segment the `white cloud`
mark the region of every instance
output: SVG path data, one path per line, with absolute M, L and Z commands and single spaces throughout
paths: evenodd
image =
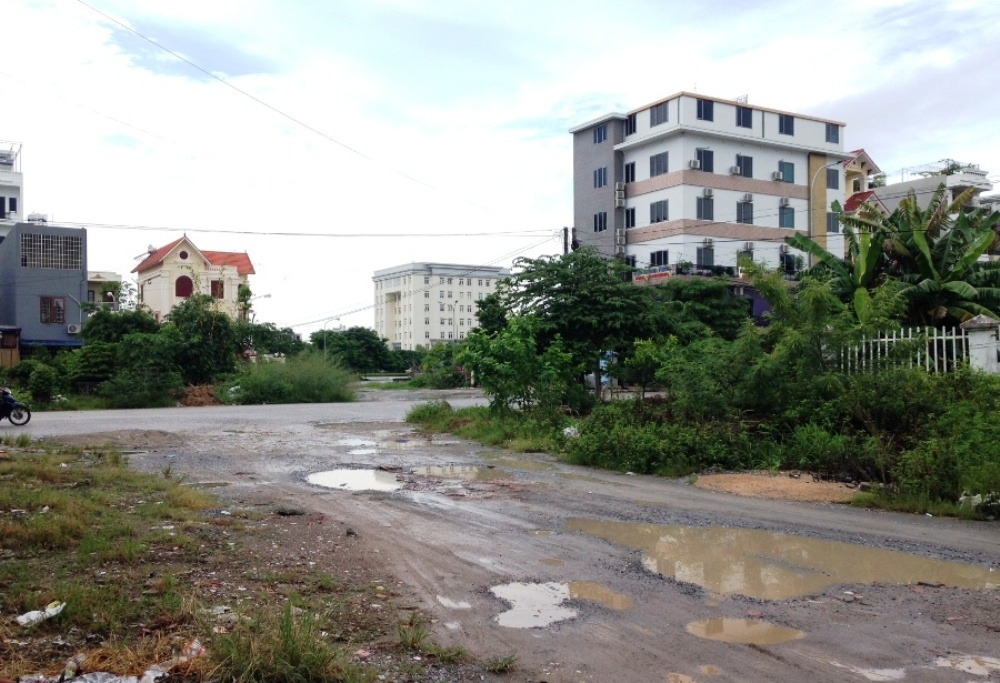
M 615 6 L 561 2 L 530 4 L 524 0 L 475 6 L 452 1 L 395 0 L 349 5 L 327 2 L 87 0 L 106 12 L 255 96 L 333 139 L 327 139 L 195 71 L 73 0 L 16 1 L 5 12 L 5 59 L 0 66 L 0 85 L 6 100 L 0 138 L 22 141 L 27 209 L 72 222 L 172 227 L 164 231 L 89 230 L 90 267 L 128 272 L 148 243 L 165 244 L 186 229 L 203 249 L 248 251 L 258 270 L 252 287 L 272 298 L 258 301 L 258 317 L 289 326 L 371 304 L 371 271 L 409 261 L 489 262 L 545 238 L 545 234 L 487 239 L 460 235 L 492 231 L 547 230 L 553 235 L 572 218 L 571 126 L 607 111 L 629 109 L 684 88 L 722 97 L 749 94 L 753 103 L 847 121 L 849 145 L 866 147 L 886 169 L 952 156 L 1000 171 L 1000 144 L 995 140 L 997 97 L 988 88 L 998 53 L 989 33 L 999 11 L 986 2 L 859 2 L 826 6 L 790 2 L 686 4 L 636 0 Z M 202 229 L 276 233 L 448 233 L 450 237 L 281 237 L 193 232 Z M 343 318 L 346 324 L 371 324 L 370 311 Z M 528 255 L 556 252 L 562 243 L 554 238 Z

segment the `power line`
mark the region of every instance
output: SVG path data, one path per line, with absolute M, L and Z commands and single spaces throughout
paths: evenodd
M 339 140 L 233 84 L 227 80 L 141 33 L 125 23 L 102 11 L 82 0 L 78 0 L 79 3 L 144 41 L 239 94 L 283 118 L 328 141 L 337 145 L 350 152 L 421 186 L 443 193 L 445 190 L 383 163 L 359 150 Z M 477 204 L 459 196 L 458 200 L 471 206 L 490 211 L 488 207 Z

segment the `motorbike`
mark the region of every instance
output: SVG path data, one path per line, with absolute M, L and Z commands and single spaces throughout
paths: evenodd
M 6 417 L 12 424 L 20 426 L 27 424 L 31 418 L 31 412 L 29 407 L 25 404 L 15 400 L 13 404 L 8 405 L 4 404 L 0 409 L 0 420 Z

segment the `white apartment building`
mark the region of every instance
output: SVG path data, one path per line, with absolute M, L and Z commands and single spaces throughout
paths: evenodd
M 843 237 L 836 215 L 829 210 L 833 200 L 845 200 L 845 165 L 854 158 L 843 150 L 843 123 L 699 94 L 681 92 L 628 112 L 608 114 L 571 129 L 574 140 L 574 223 L 577 242 L 595 247 L 603 256 L 623 258 L 638 270 L 674 268 L 685 261 L 696 268 L 733 268 L 741 255 L 772 266 L 792 267 L 796 253 L 784 244 L 784 238 L 802 231 L 833 252 L 843 250 Z
M 388 340 L 389 347 L 398 350 L 412 350 L 419 346 L 428 347 L 435 343 L 453 343 L 465 338 L 467 333 L 479 326 L 475 315 L 480 301 L 487 295 L 495 291 L 498 281 L 508 276 L 509 270 L 499 267 L 435 263 L 411 263 L 376 271 L 373 276 L 375 303 L 375 328 L 379 335 Z
M 20 222 L 25 220 L 23 209 L 23 176 L 20 170 L 20 158 L 21 144 L 13 142 L 0 141 L 0 221 Z

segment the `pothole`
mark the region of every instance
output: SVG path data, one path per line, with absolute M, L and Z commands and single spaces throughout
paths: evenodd
M 412 469 L 413 475 L 469 481 L 487 481 L 506 478 L 507 474 L 503 470 L 493 467 L 487 467 L 471 465 L 443 465 L 439 466 L 421 466 Z
M 907 553 L 766 531 L 717 527 L 688 527 L 570 519 L 566 527 L 644 552 L 643 565 L 650 571 L 675 580 L 696 584 L 715 595 L 740 595 L 762 599 L 781 600 L 822 593 L 832 585 L 880 583 L 907 585 L 921 582 L 976 589 L 1000 587 L 1000 576 L 983 567 L 922 557 Z
M 804 632 L 762 621 L 749 619 L 717 618 L 688 623 L 686 629 L 689 633 L 705 639 L 729 643 L 755 645 L 761 646 L 778 644 L 799 639 L 805 636 Z
M 331 489 L 351 491 L 380 491 L 384 492 L 400 490 L 404 485 L 397 480 L 395 473 L 369 469 L 337 469 L 328 471 L 319 472 L 308 475 L 307 481 L 312 484 Z
M 490 592 L 511 604 L 511 608 L 495 617 L 498 624 L 510 628 L 539 628 L 558 622 L 575 618 L 578 614 L 577 610 L 561 605 L 568 600 L 585 600 L 598 603 L 610 609 L 622 611 L 634 607 L 634 601 L 631 597 L 617 593 L 599 584 L 591 582 L 568 582 L 522 583 L 517 582 L 491 587 Z

